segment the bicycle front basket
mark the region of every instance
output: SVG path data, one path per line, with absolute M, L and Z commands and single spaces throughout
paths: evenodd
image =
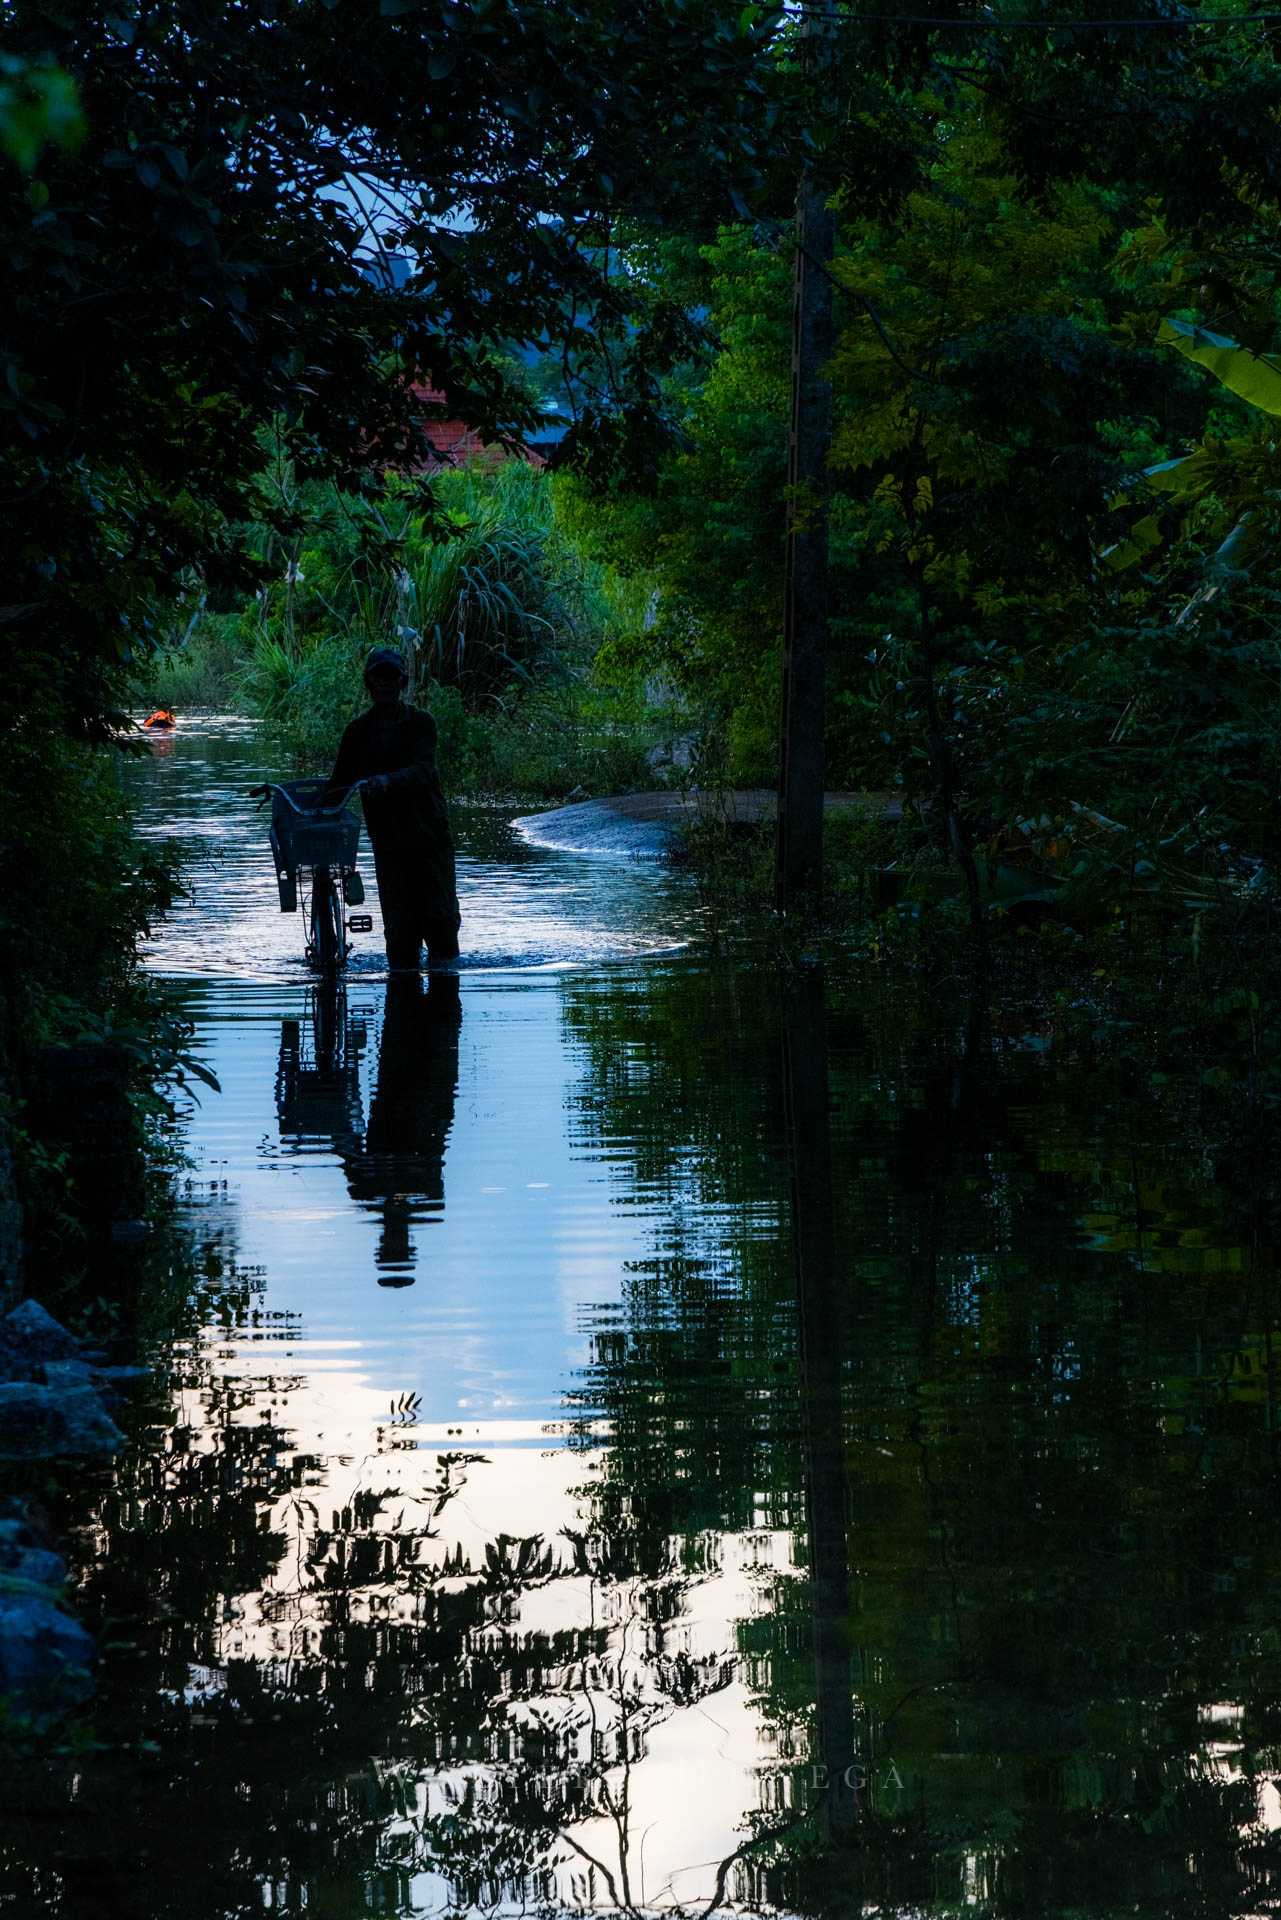
M 346 868 L 355 863 L 360 829 L 358 817 L 346 809 L 320 806 L 328 782 L 316 779 L 294 782 L 274 791 L 272 807 L 273 848 L 289 873 L 296 874 L 300 868 L 323 866 Z

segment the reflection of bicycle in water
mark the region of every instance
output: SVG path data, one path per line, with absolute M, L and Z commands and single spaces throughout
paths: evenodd
M 361 1063 L 368 1035 L 364 1019 L 349 1017 L 345 993 L 339 985 L 322 982 L 308 989 L 302 1017 L 282 1020 L 276 1090 L 276 1101 L 283 1142 L 304 1147 L 322 1143 L 344 1155 L 356 1149 L 365 1129 L 360 1077 Z
M 276 1094 L 282 1144 L 303 1150 L 328 1147 L 339 1159 L 352 1200 L 379 1223 L 374 1265 L 380 1286 L 412 1285 L 419 1264 L 420 1230 L 444 1215 L 444 1154 L 453 1123 L 458 1079 L 459 1028 L 462 1017 L 458 978 L 441 974 L 428 986 L 417 975 L 392 977 L 384 992 L 367 1118 L 362 1090 L 362 1066 L 370 1032 L 363 1015 L 349 1011 L 346 992 L 338 978 L 320 978 L 309 990 L 303 1016 L 282 1020 Z
M 364 782 L 354 784 L 338 805 L 324 803 L 329 783 L 322 778 L 253 788 L 252 795 L 272 803 L 270 836 L 282 912 L 303 911 L 306 963 L 325 979 L 334 979 L 343 971 L 350 948 L 346 933 L 372 931 L 372 917 L 367 914 L 346 915 L 346 907 L 364 905 L 364 885 L 355 864 L 360 830 L 359 818 L 348 810 L 347 802 Z

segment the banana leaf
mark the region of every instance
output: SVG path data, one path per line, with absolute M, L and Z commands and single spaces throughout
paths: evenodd
M 1272 415 L 1281 416 L 1281 363 L 1269 356 L 1258 354 L 1227 337 L 1185 321 L 1167 318 L 1159 325 L 1158 340 L 1209 371 L 1229 389 L 1251 404 Z
M 1177 498 L 1202 490 L 1211 480 L 1214 462 L 1206 446 L 1198 446 L 1192 453 L 1159 463 L 1142 470 L 1140 481 L 1146 488 Z

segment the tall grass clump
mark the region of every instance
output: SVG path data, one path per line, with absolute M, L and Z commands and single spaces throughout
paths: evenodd
M 579 788 L 593 793 L 653 782 L 649 756 L 675 723 L 630 663 L 639 650 L 627 644 L 647 621 L 653 590 L 590 559 L 559 521 L 555 478 L 515 460 L 447 470 L 424 484 L 392 479 L 377 499 L 356 499 L 330 487 L 298 488 L 286 469 L 267 476 L 264 521 L 253 533 L 264 582 L 238 615 L 197 624 L 187 642 L 194 659 L 213 638 L 230 650 L 227 686 L 261 721 L 284 755 L 311 768 L 324 766 L 345 724 L 364 704 L 360 667 L 371 646 L 396 645 L 410 666 L 410 697 L 437 717 L 445 778 L 456 792 L 557 797 Z
M 436 488 L 447 518 L 448 538 L 429 540 L 421 520 L 407 544 L 405 596 L 414 638 L 409 649 L 418 677 L 456 688 L 474 705 L 501 698 L 507 688 L 564 677 L 592 637 L 585 613 L 581 568 L 556 533 L 552 484 L 522 462 L 511 461 L 495 469 L 469 468 L 443 475 Z

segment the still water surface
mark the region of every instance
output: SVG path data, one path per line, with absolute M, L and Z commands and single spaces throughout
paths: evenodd
M 83 1608 L 107 1643 L 97 1716 L 114 1738 L 84 1762 L 73 1803 L 36 1822 L 17 1912 L 161 1916 L 519 1914 L 1263 1914 L 1277 1911 L 1281 1815 L 1281 1563 L 1276 1522 L 1275 1277 L 1246 1163 L 1117 1076 L 1106 1046 L 1061 1048 L 1045 1005 L 983 1010 L 909 980 L 789 976 L 706 958 L 689 889 L 666 868 L 531 847 L 490 814 L 458 812 L 465 965 L 457 982 L 387 983 L 376 930 L 360 946 L 332 1022 L 300 968 L 298 919 L 279 915 L 263 827 L 243 798 L 262 771 L 252 733 L 230 722 L 188 728 L 136 776 L 148 831 L 182 840 L 194 893 L 155 934 L 150 964 L 174 978 L 223 1090 L 190 1109 L 183 1205 L 198 1310 L 182 1340 L 162 1344 L 164 1393 L 134 1409 L 132 1446 L 81 1522 Z

